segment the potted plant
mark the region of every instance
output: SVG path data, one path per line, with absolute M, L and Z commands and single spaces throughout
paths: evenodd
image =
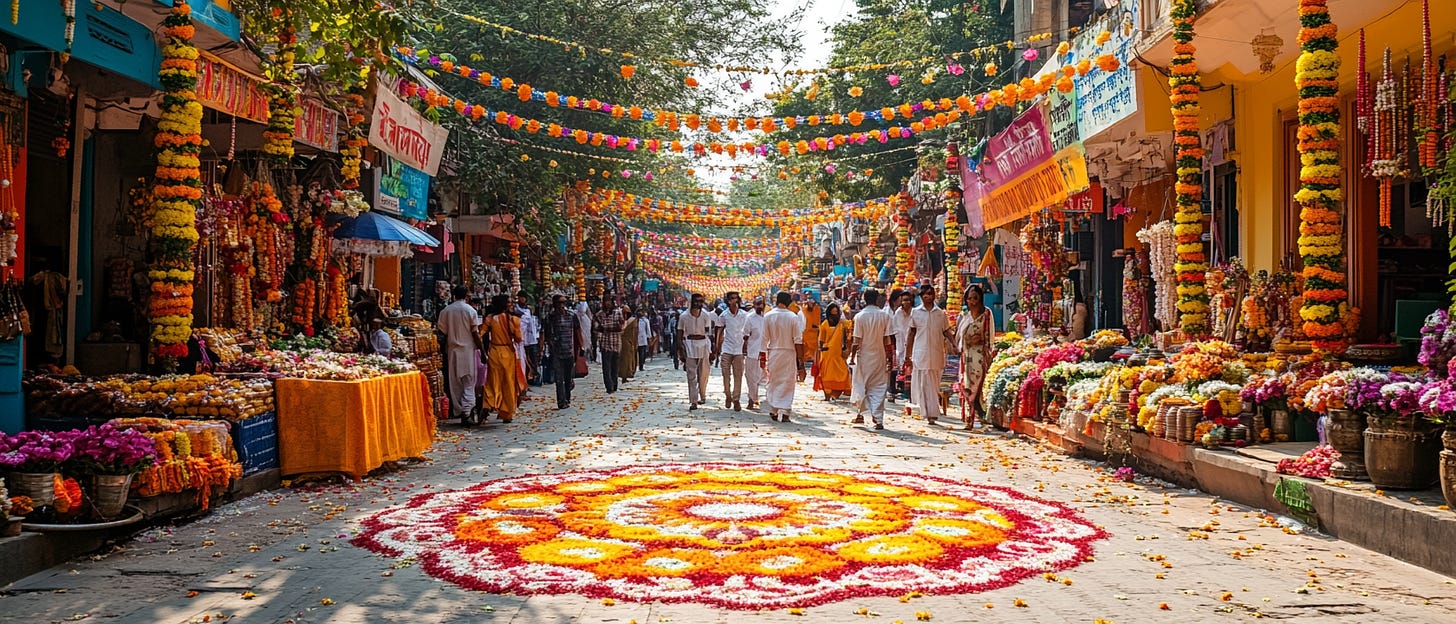
M 7 484 L 17 494 L 27 496 L 32 499 L 37 507 L 53 505 L 55 498 L 54 485 L 56 474 L 60 466 L 69 459 L 72 453 L 75 432 L 59 432 L 27 431 L 11 436 L 0 436 L 0 468 L 8 473 Z
M 74 450 L 68 465 L 76 473 L 86 477 L 91 489 L 91 498 L 96 514 L 100 519 L 107 520 L 119 515 L 124 509 L 133 476 L 152 466 L 157 456 L 156 442 L 139 430 L 117 428 L 109 423 L 89 428 L 78 435 L 74 443 Z
M 1456 387 L 1447 379 L 1429 381 L 1421 390 L 1420 409 L 1427 422 L 1443 428 L 1442 441 L 1444 449 L 1439 456 L 1439 468 L 1438 473 L 1441 490 L 1449 508 L 1456 509 Z
M 1371 397 L 1374 378 L 1358 381 L 1351 385 L 1352 400 L 1361 402 L 1369 427 L 1364 433 L 1366 467 L 1371 480 L 1377 486 L 1390 489 L 1419 489 L 1427 487 L 1437 479 L 1436 469 L 1440 443 L 1437 430 L 1421 416 L 1419 402 L 1425 383 L 1423 379 L 1411 378 L 1399 373 L 1391 373 Z

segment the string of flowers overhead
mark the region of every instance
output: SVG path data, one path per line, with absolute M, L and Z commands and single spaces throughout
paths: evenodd
M 710 206 L 639 197 L 618 190 L 598 189 L 583 198 L 582 206 L 588 214 L 599 216 L 614 215 L 624 219 L 725 227 L 790 227 L 812 225 L 842 220 L 846 214 L 856 218 L 875 219 L 888 211 L 891 202 L 890 198 L 881 198 L 809 209 L 780 209 L 760 210 L 722 206 Z
M 196 100 L 198 51 L 190 40 L 195 33 L 191 18 L 191 8 L 185 0 L 177 0 L 163 23 L 162 35 L 166 38 L 158 78 L 163 88 L 162 111 L 154 141 L 157 150 L 154 189 L 149 223 L 152 261 L 149 273 L 151 294 L 148 313 L 153 357 L 170 367 L 187 354 L 187 343 L 192 331 L 194 267 L 193 250 L 199 238 L 196 226 L 196 213 L 202 194 L 200 167 L 202 105 Z
M 798 261 L 791 261 L 766 272 L 733 277 L 704 275 L 701 267 L 691 270 L 669 264 L 664 264 L 651 261 L 643 261 L 643 268 L 649 273 L 691 292 L 716 293 L 731 291 L 746 293 L 766 292 L 771 288 L 781 286 L 789 281 L 798 271 Z
M 1209 328 L 1209 296 L 1204 282 L 1207 269 L 1206 255 L 1202 238 L 1202 166 L 1203 156 L 1199 123 L 1201 87 L 1193 42 L 1196 8 L 1194 0 L 1173 0 L 1169 9 L 1173 27 L 1174 55 L 1171 61 L 1169 78 L 1171 109 L 1175 134 L 1176 164 L 1176 204 L 1174 234 L 1177 241 L 1176 264 L 1179 323 L 1186 335 L 1195 339 L 1207 335 Z
M 1341 215 L 1339 208 L 1343 198 L 1339 152 L 1341 131 L 1338 95 L 1339 66 L 1337 27 L 1330 19 L 1326 0 L 1299 0 L 1301 54 L 1297 60 L 1295 81 L 1300 95 L 1299 109 L 1298 148 L 1301 157 L 1300 188 L 1293 198 L 1301 208 L 1299 250 L 1303 262 L 1304 294 L 1300 312 L 1304 334 L 1311 339 L 1316 352 L 1336 356 L 1345 350 L 1347 333 L 1345 323 L 1351 315 L 1345 283 Z

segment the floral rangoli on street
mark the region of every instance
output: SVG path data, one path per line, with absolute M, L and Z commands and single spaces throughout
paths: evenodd
M 415 557 L 426 573 L 471 589 L 514 594 L 580 594 L 597 598 L 700 603 L 736 609 L 816 605 L 858 596 L 894 596 L 916 591 L 941 594 L 974 592 L 1006 586 L 1030 576 L 1075 566 L 1091 554 L 1091 543 L 1106 534 L 1065 506 L 1028 497 L 1008 489 L 920 475 L 812 468 L 777 464 L 666 464 L 500 479 L 466 489 L 418 495 L 407 504 L 366 518 L 356 544 L 393 557 Z

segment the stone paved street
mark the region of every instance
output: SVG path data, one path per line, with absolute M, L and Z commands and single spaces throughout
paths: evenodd
M 907 420 L 902 402 L 883 433 L 847 424 L 851 415 L 844 403 L 828 404 L 801 385 L 794 423 L 774 423 L 764 414 L 721 409 L 721 393 L 710 394 L 710 409 L 688 412 L 684 377 L 660 357 L 615 396 L 603 395 L 598 371 L 580 383 L 573 409 L 556 412 L 547 388 L 536 389 L 515 423 L 465 431 L 453 423 L 444 425 L 429 461 L 356 484 L 299 487 L 260 494 L 190 523 L 151 530 L 109 553 L 70 563 L 18 583 L 0 602 L 0 622 L 26 623 L 80 621 L 182 623 L 226 619 L 243 622 L 349 622 L 646 623 L 916 621 L 916 612 L 928 613 L 934 622 L 1010 621 L 1023 622 L 1191 622 L 1243 620 L 1258 617 L 1310 619 L 1323 622 L 1456 622 L 1456 585 L 1453 580 L 1319 535 L 1290 531 L 1265 521 L 1257 510 L 1228 505 L 1200 493 L 1144 482 L 1124 485 L 1098 465 L 1044 451 L 1035 444 Z M 465 487 L 487 479 L 667 461 L 780 461 L 830 469 L 848 468 L 925 474 L 1012 487 L 1030 495 L 1070 504 L 1111 534 L 1096 544 L 1093 559 L 1047 580 L 1038 575 L 1008 587 L 974 594 L 854 599 L 806 608 L 801 616 L 787 610 L 735 611 L 690 604 L 642 604 L 568 596 L 497 595 L 471 591 L 428 576 L 408 562 L 385 558 L 350 544 L 361 518 L 424 492 Z

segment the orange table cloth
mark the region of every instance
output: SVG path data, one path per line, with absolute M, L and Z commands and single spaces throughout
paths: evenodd
M 415 371 L 358 381 L 331 381 L 285 378 L 276 380 L 279 455 L 282 475 L 336 472 L 358 479 L 387 462 L 420 456 L 431 446 L 437 423 L 431 409 L 427 383 L 422 373 Z

